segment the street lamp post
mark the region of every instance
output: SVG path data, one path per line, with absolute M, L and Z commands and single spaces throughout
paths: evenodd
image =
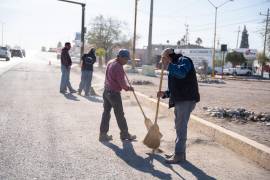
M 82 9 L 82 16 L 81 31 L 81 50 L 80 52 L 81 56 L 79 57 L 82 57 L 84 53 L 84 45 L 85 37 L 84 39 L 85 29 L 84 25 L 85 23 L 85 5 L 87 4 L 78 2 L 66 0 L 59 0 L 57 1 L 61 1 L 74 4 L 81 5 Z
M 210 0 L 207 1 L 215 8 L 215 20 L 214 35 L 214 40 L 213 49 L 212 64 L 212 76 L 214 79 L 215 72 L 214 67 L 215 69 L 215 54 L 216 38 L 216 34 L 217 18 L 217 12 L 218 8 L 222 7 L 224 5 L 229 2 L 234 1 L 232 0 L 228 0 L 221 4 L 222 5 L 217 6 L 213 4 Z

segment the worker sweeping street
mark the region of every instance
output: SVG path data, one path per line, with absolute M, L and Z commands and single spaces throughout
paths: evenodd
M 121 96 L 120 92 L 123 88 L 126 91 L 135 91 L 131 86 L 128 86 L 125 80 L 125 73 L 123 67 L 128 61 L 130 59 L 130 55 L 129 51 L 125 49 L 121 49 L 118 53 L 117 58 L 112 60 L 108 62 L 106 70 L 105 79 L 105 85 L 103 94 L 103 98 L 104 102 L 103 105 L 104 109 L 101 122 L 99 140 L 102 141 L 108 141 L 112 140 L 112 136 L 107 134 L 109 130 L 109 123 L 111 115 L 110 114 L 112 107 L 114 112 L 120 132 L 120 140 L 135 140 L 136 136 L 130 134 L 128 128 L 126 120 L 124 114 Z
M 167 68 L 168 74 L 168 91 L 160 91 L 157 93 L 157 97 L 165 98 L 169 98 L 169 108 L 174 107 L 175 116 L 176 142 L 175 146 L 175 150 L 173 154 L 167 156 L 168 160 L 166 162 L 171 164 L 178 163 L 182 162 L 186 160 L 186 149 L 187 131 L 187 127 L 191 112 L 195 107 L 196 103 L 200 101 L 200 98 L 198 86 L 195 69 L 193 63 L 191 59 L 180 54 L 175 54 L 174 49 L 168 48 L 161 53 L 163 66 Z

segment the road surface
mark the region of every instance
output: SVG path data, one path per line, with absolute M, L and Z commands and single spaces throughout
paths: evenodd
M 102 111 L 102 98 L 97 96 L 88 98 L 74 94 L 63 95 L 59 93 L 60 70 L 59 61 L 55 60 L 55 55 L 47 53 L 39 53 L 21 61 L 15 65 L 6 69 L 0 75 L 0 166 L 0 180 L 42 179 L 46 180 L 75 179 L 175 179 L 269 179 L 270 172 L 260 167 L 251 161 L 238 155 L 213 141 L 209 138 L 197 133 L 189 131 L 188 138 L 187 156 L 188 162 L 177 165 L 168 165 L 164 163 L 164 154 L 147 155 L 151 151 L 141 143 L 146 133 L 143 118 L 135 102 L 130 100 L 131 92 L 122 92 L 124 108 L 130 131 L 138 136 L 138 142 L 121 142 L 119 138 L 119 131 L 113 114 L 111 119 L 110 132 L 114 139 L 109 143 L 100 143 L 98 139 L 100 122 Z M 164 136 L 160 147 L 167 153 L 173 150 L 175 134 L 172 119 L 161 113 L 159 120 L 160 129 Z M 74 88 L 78 87 L 80 75 L 77 70 L 71 73 L 71 83 Z M 101 92 L 103 82 L 101 78 L 94 78 L 93 83 Z M 150 118 L 154 116 L 154 110 L 144 107 L 146 113 Z M 51 61 L 51 65 L 47 64 Z

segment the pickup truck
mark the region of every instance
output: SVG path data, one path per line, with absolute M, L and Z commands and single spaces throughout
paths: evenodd
M 234 67 L 236 68 L 232 68 L 224 69 L 224 74 L 229 75 L 245 75 L 249 76 L 252 75 L 252 71 L 249 69 L 245 67 Z

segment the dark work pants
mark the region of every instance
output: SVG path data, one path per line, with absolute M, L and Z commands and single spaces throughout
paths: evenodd
M 124 114 L 121 96 L 120 92 L 115 92 L 108 90 L 105 89 L 103 93 L 103 97 L 104 103 L 103 102 L 104 111 L 103 111 L 101 123 L 100 128 L 100 133 L 104 133 L 106 134 L 109 130 L 109 123 L 111 115 L 110 114 L 112 107 L 114 111 L 114 112 L 117 122 L 119 128 L 121 132 L 120 133 L 121 136 L 124 136 L 128 134 L 128 129 L 126 120 L 124 116 Z

